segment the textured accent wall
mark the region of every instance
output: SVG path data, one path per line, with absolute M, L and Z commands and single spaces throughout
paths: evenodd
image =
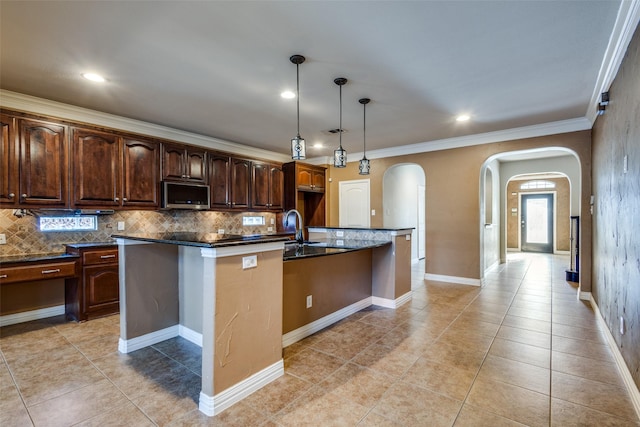
M 595 197 L 593 224 L 593 280 L 592 293 L 636 383 L 640 388 L 640 239 L 638 234 L 640 227 L 640 30 L 637 29 L 609 93 L 611 101 L 606 108 L 606 113 L 598 118 L 593 129 L 593 193 Z M 623 336 L 619 330 L 621 315 L 626 321 L 626 332 Z M 624 173 L 623 168 L 624 156 L 628 157 L 628 172 Z
M 0 256 L 55 253 L 66 251 L 64 245 L 70 243 L 105 242 L 110 241 L 112 234 L 117 234 L 117 223 L 121 221 L 125 222 L 125 231 L 120 233 L 187 231 L 216 232 L 220 229 L 224 229 L 226 234 L 268 234 L 267 228 L 271 225 L 271 220 L 277 216 L 273 213 L 237 213 L 206 211 L 185 211 L 181 210 L 165 211 L 118 211 L 111 215 L 98 216 L 98 230 L 90 232 L 39 232 L 37 216 L 29 215 L 19 218 L 13 215 L 14 209 L 0 209 L 0 229 L 2 233 L 6 234 L 7 244 L 0 246 Z M 242 216 L 264 216 L 266 226 L 242 226 Z

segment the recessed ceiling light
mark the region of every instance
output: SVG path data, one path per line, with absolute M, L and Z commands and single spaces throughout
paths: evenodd
M 285 91 L 281 93 L 281 97 L 285 99 L 292 99 L 296 97 L 295 93 L 291 91 Z
M 322 148 L 325 146 L 321 143 L 315 143 L 313 146 L 313 148 Z
M 464 122 L 470 120 L 470 116 L 465 114 L 463 114 L 456 117 L 456 121 L 460 122 Z
M 92 73 L 81 73 L 82 77 L 88 80 L 95 82 L 105 82 L 106 80 L 105 78 L 98 74 Z

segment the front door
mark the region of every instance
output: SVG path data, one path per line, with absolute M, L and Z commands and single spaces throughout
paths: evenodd
M 527 252 L 534 252 L 553 253 L 553 194 L 533 194 L 525 195 L 523 194 L 521 200 L 521 250 Z

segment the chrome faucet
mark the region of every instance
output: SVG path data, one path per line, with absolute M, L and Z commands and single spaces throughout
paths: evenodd
M 295 240 L 299 243 L 304 243 L 303 230 L 303 226 L 304 228 L 302 216 L 299 211 L 295 209 L 291 209 L 285 213 L 283 222 L 285 229 L 289 224 L 289 216 L 291 213 L 295 213 L 297 217 L 297 221 L 294 220 L 295 232 Z M 297 224 L 299 221 L 299 229 Z

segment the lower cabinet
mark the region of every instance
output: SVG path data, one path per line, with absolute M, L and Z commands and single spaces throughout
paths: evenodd
M 81 273 L 75 289 L 67 289 L 67 316 L 79 321 L 89 320 L 119 312 L 119 283 L 118 250 L 116 245 L 102 246 L 88 245 L 67 245 L 67 252 L 80 255 Z

